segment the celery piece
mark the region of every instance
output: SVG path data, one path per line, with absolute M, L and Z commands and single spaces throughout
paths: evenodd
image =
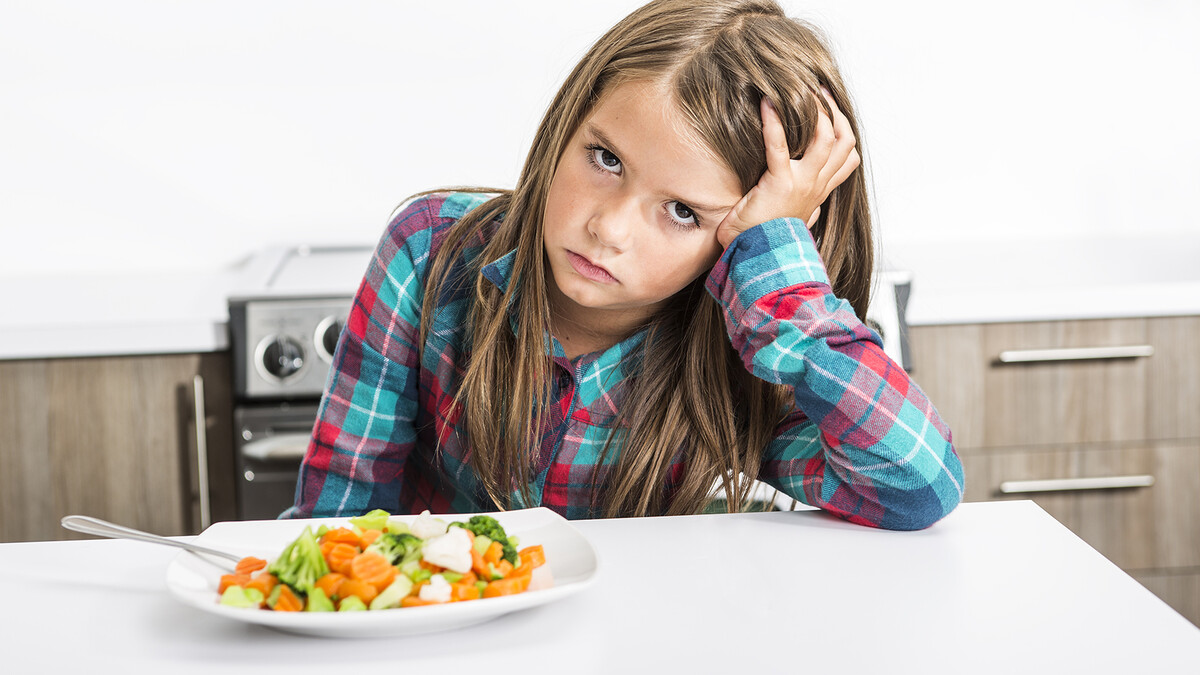
M 487 550 L 490 546 L 493 540 L 489 537 L 485 535 L 475 535 L 473 546 L 476 552 L 477 552 L 481 555 L 485 554 Z
M 369 530 L 371 529 L 383 531 L 387 524 L 391 514 L 381 509 L 375 509 L 361 516 L 349 518 L 349 522 L 354 525 L 363 530 Z
M 321 612 L 331 612 L 336 610 L 332 602 L 321 588 L 315 587 L 307 594 L 307 603 L 304 611 Z
M 243 608 L 257 608 L 261 605 L 263 597 L 261 592 L 256 589 L 246 589 L 237 585 L 232 585 L 226 588 L 220 599 L 219 604 L 232 607 Z
M 422 570 L 419 563 L 419 559 L 404 560 L 400 565 L 397 566 L 399 572 L 414 581 L 418 581 L 419 580 L 414 578 L 418 571 Z
M 278 582 L 272 589 L 266 600 L 267 606 L 274 610 L 274 608 L 284 584 Z
M 367 606 L 359 597 L 352 595 L 342 599 L 339 603 L 337 611 L 341 612 L 350 611 L 363 611 L 367 610 Z
M 497 570 L 493 563 L 489 562 L 487 564 L 487 571 L 490 576 L 492 580 L 502 579 L 503 575 Z
M 399 607 L 400 601 L 410 593 L 413 585 L 413 582 L 403 575 L 398 575 L 394 581 L 370 602 L 369 610 L 374 610 L 387 609 Z

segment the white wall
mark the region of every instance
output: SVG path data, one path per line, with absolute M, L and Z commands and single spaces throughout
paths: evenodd
M 588 44 L 641 0 L 605 0 L 586 4 L 551 0 L 432 2 L 327 2 L 198 0 L 0 1 L 0 276 L 82 271 L 119 271 L 219 267 L 273 243 L 374 242 L 394 204 L 412 191 L 448 184 L 512 185 L 532 133 L 553 92 Z M 1094 233 L 1200 231 L 1193 196 L 1200 185 L 1200 4 L 1194 1 L 998 2 L 787 1 L 790 14 L 810 19 L 829 31 L 860 107 L 880 226 L 887 240 L 1037 238 Z

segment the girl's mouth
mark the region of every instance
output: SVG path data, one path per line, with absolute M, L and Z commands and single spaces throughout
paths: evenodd
M 618 283 L 616 278 L 606 269 L 600 266 L 596 265 L 586 258 L 567 249 L 566 253 L 569 261 L 575 271 L 585 278 L 598 283 Z

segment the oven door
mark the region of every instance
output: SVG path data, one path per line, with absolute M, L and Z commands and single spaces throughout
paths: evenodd
M 238 518 L 242 520 L 274 519 L 293 504 L 300 464 L 308 447 L 317 412 L 317 404 L 303 404 L 276 403 L 237 407 L 234 412 L 235 428 L 235 454 L 238 470 Z

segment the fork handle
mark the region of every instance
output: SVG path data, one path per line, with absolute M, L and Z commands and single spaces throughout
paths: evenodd
M 239 561 L 241 557 L 231 553 L 208 548 L 195 544 L 153 534 L 139 530 L 115 524 L 101 519 L 79 515 L 69 515 L 62 518 L 61 524 L 64 528 L 75 531 L 109 538 L 128 539 L 176 547 L 196 553 L 214 556 L 235 562 Z

